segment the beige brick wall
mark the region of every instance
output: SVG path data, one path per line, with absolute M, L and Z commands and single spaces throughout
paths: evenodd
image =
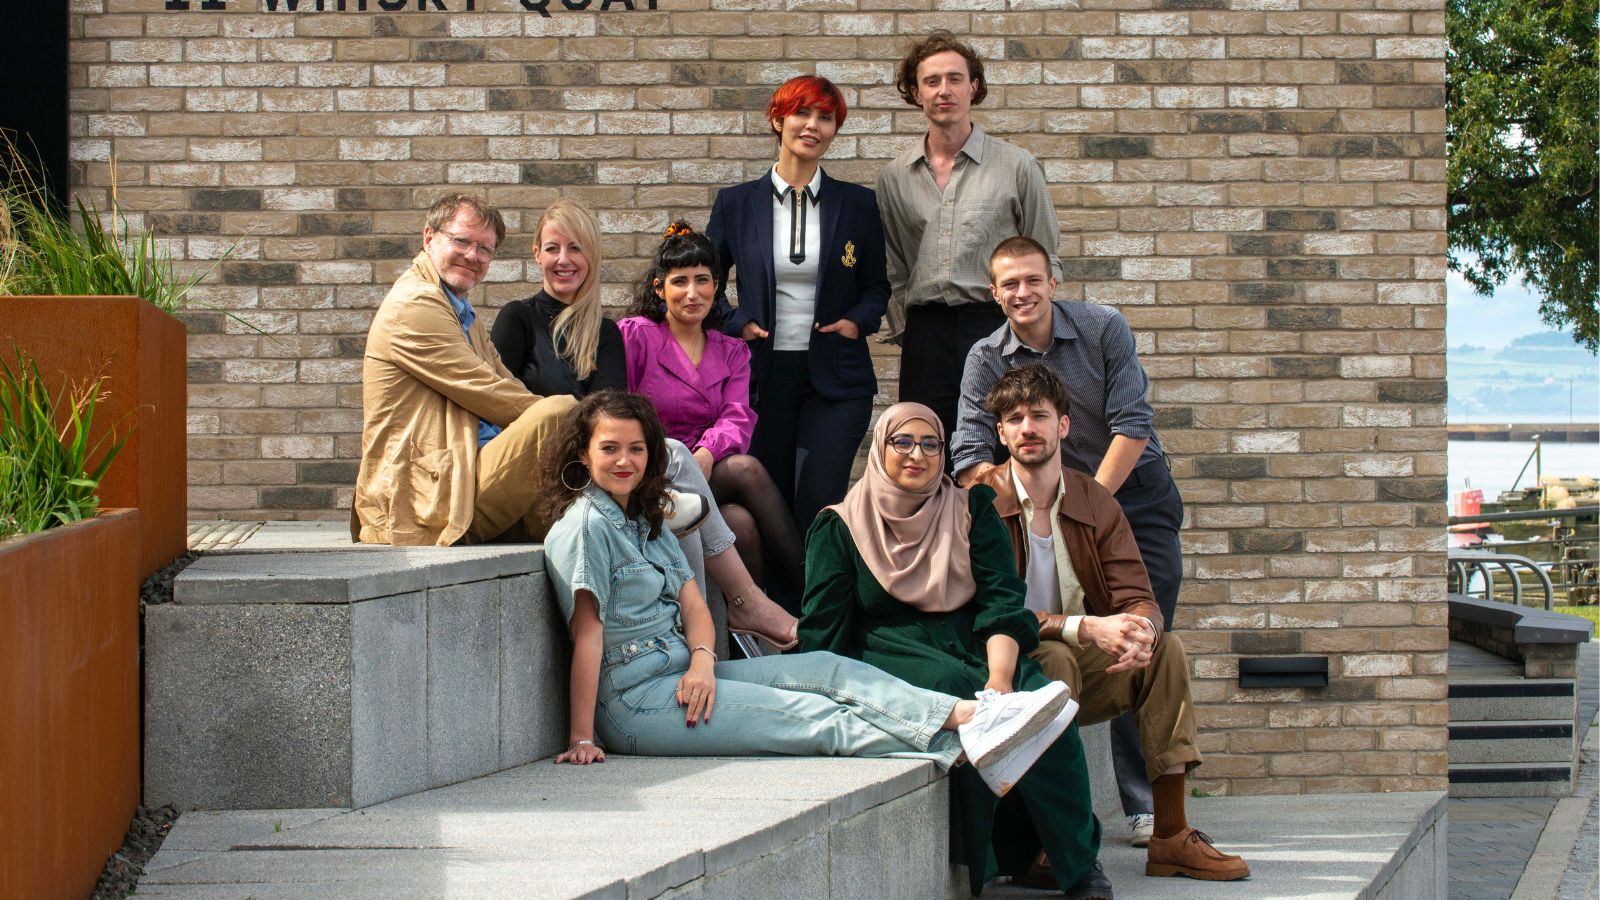
M 1442 789 L 1445 768 L 1443 18 L 1440 0 L 669 0 L 573 11 L 553 0 L 546 18 L 511 0 L 407 2 L 404 14 L 305 0 L 290 14 L 287 0 L 228 0 L 225 10 L 167 10 L 165 0 L 72 0 L 72 156 L 80 193 L 105 206 L 115 161 L 118 199 L 133 223 L 160 231 L 186 266 L 211 270 L 190 320 L 190 501 L 194 518 L 342 517 L 349 500 L 359 433 L 359 356 L 373 307 L 418 244 L 421 209 L 446 188 L 478 189 L 507 211 L 511 234 L 476 302 L 491 308 L 530 293 L 529 225 L 548 201 L 568 193 L 598 210 L 606 231 L 606 301 L 615 308 L 670 217 L 703 223 L 715 190 L 763 171 L 774 149 L 760 112 L 773 85 L 796 73 L 826 74 L 844 88 L 852 111 L 827 164 L 834 175 L 865 183 L 924 126 L 889 83 L 907 37 L 941 26 L 968 37 L 990 61 L 990 96 L 978 119 L 1041 158 L 1061 217 L 1066 296 L 1116 306 L 1137 332 L 1162 430 L 1188 505 L 1186 582 L 1177 623 L 1191 648 L 1205 753 L 1199 787 L 1233 793 Z M 1328 654 L 1334 679 L 1329 690 L 1241 691 L 1236 682 L 1239 655 Z M 894 394 L 892 350 L 883 347 L 884 398 Z

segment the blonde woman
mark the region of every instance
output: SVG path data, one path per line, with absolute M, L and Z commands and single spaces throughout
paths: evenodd
M 530 298 L 509 302 L 496 319 L 491 336 L 504 364 L 536 395 L 568 394 L 580 397 L 594 390 L 626 387 L 624 347 L 618 325 L 603 316 L 600 299 L 600 229 L 592 213 L 572 200 L 561 199 L 552 204 L 537 221 L 534 257 L 543 274 L 543 288 Z

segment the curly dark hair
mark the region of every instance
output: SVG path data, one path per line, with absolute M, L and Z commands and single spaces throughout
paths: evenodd
M 630 496 L 624 514 L 631 519 L 643 519 L 649 526 L 649 540 L 659 538 L 663 517 L 663 505 L 668 484 L 666 435 L 651 401 L 643 396 L 613 389 L 604 389 L 585 396 L 568 413 L 555 440 L 545 446 L 536 476 L 538 502 L 545 520 L 552 523 L 562 517 L 583 488 L 573 489 L 568 483 L 589 482 L 589 475 L 581 460 L 581 454 L 588 449 L 598 421 L 601 416 L 640 423 L 649 454 L 640 482 Z
M 987 83 L 982 59 L 969 45 L 956 38 L 950 31 L 936 30 L 908 48 L 898 67 L 896 85 L 903 100 L 911 106 L 920 106 L 917 97 L 917 69 L 921 62 L 936 54 L 949 51 L 958 53 L 966 60 L 970 80 L 977 84 L 972 104 L 980 105 L 987 97 Z
M 709 268 L 720 289 L 721 281 L 717 251 L 708 238 L 682 221 L 674 221 L 669 227 L 661 243 L 654 254 L 650 266 L 635 286 L 633 303 L 627 312 L 628 316 L 643 316 L 656 323 L 665 321 L 665 301 L 656 293 L 656 283 L 664 283 L 672 270 L 704 266 Z M 703 330 L 714 330 L 721 326 L 723 317 L 715 305 L 701 324 Z

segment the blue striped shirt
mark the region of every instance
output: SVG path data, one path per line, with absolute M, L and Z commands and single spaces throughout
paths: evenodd
M 999 444 L 995 418 L 985 407 L 986 394 L 1007 370 L 1041 362 L 1064 382 L 1069 398 L 1070 431 L 1061 448 L 1064 463 L 1092 477 L 1098 469 L 1115 434 L 1149 441 L 1137 465 L 1165 456 L 1153 426 L 1153 411 L 1148 401 L 1149 379 L 1138 359 L 1132 331 L 1120 313 L 1107 307 L 1075 301 L 1053 301 L 1051 343 L 1042 353 L 1021 342 L 1008 323 L 971 346 L 961 380 L 958 420 L 952 442 L 952 468 L 957 474 L 980 463 L 993 462 Z

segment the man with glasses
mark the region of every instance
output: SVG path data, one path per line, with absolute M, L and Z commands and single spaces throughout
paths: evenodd
M 369 330 L 363 361 L 363 426 L 361 460 L 351 517 L 352 535 L 356 541 L 400 545 L 475 543 L 498 539 L 539 540 L 548 526 L 534 516 L 533 472 L 543 443 L 553 438 L 564 414 L 575 402 L 571 396 L 536 397 L 504 366 L 466 297 L 484 278 L 506 229 L 500 212 L 477 197 L 457 194 L 443 197 L 430 208 L 422 234 L 423 248 L 384 298 Z

